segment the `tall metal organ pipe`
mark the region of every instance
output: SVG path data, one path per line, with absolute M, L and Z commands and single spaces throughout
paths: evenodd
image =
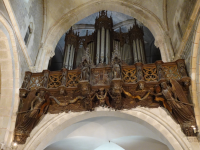
M 97 47 L 96 60 L 96 64 L 100 63 L 99 62 L 100 52 L 100 29 L 98 29 L 97 34 Z

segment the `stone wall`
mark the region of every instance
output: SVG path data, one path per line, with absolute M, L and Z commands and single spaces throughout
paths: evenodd
M 171 39 L 172 45 L 175 52 L 176 53 L 178 49 L 183 37 L 187 27 L 190 20 L 190 17 L 193 11 L 195 4 L 197 0 L 175 0 L 177 1 L 171 0 L 167 0 L 167 21 L 169 30 L 169 34 Z
M 21 35 L 24 40 L 29 24 L 33 23 L 33 32 L 30 36 L 30 39 L 27 45 L 27 48 L 28 54 L 30 57 L 34 65 L 38 54 L 38 52 L 41 42 L 43 27 L 43 0 L 29 0 L 28 2 L 24 0 L 15 0 L 10 2 L 15 15 L 17 21 L 19 26 Z
M 182 53 L 181 58 L 185 59 L 186 63 L 186 65 L 188 73 L 192 70 L 190 70 L 191 68 L 191 61 L 193 53 L 192 50 L 193 52 L 193 42 L 196 34 L 194 33 L 196 33 L 196 29 L 198 25 L 199 21 L 200 13 L 200 9 L 197 15 L 197 18 L 196 18 L 193 26 L 187 41 L 184 49 Z

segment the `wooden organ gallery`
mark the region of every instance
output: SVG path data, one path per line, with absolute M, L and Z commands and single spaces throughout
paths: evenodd
M 24 144 L 29 136 L 31 132 L 46 113 L 57 114 L 61 112 L 66 112 L 95 111 L 95 107 L 108 107 L 115 110 L 133 109 L 139 106 L 142 107 L 155 108 L 162 107 L 166 109 L 174 120 L 181 126 L 182 130 L 186 136 L 195 136 L 197 132 L 192 129 L 197 126 L 194 115 L 193 105 L 189 100 L 189 88 L 191 81 L 187 74 L 184 60 L 182 59 L 172 62 L 165 63 L 161 61 L 157 61 L 151 64 L 145 64 L 145 59 L 143 33 L 142 28 L 135 23 L 128 33 L 117 33 L 112 30 L 112 18 L 107 17 L 106 11 L 101 11 L 95 23 L 95 32 L 91 35 L 87 35 L 81 38 L 70 29 L 66 36 L 65 51 L 64 58 L 63 69 L 59 71 L 53 71 L 45 70 L 39 73 L 26 72 L 22 86 L 20 89 L 20 101 L 14 135 L 14 141 L 20 144 Z M 122 49 L 125 43 L 129 43 L 133 56 L 134 64 L 129 65 L 123 60 L 126 49 Z M 81 63 L 74 69 L 77 50 L 80 43 L 82 43 L 85 49 L 85 53 L 82 57 Z
M 133 25 L 129 30 L 127 33 L 123 33 L 122 34 L 121 29 L 119 33 L 113 30 L 113 22 L 112 17 L 108 17 L 107 15 L 107 11 L 101 11 L 100 13 L 99 11 L 99 15 L 95 20 L 95 31 L 90 35 L 88 35 L 88 31 L 85 36 L 80 37 L 78 33 L 73 33 L 75 32 L 71 28 L 67 34 L 66 32 L 65 43 L 65 47 L 64 56 L 63 67 L 68 69 L 71 70 L 77 66 L 76 61 L 77 56 L 80 44 L 81 44 L 85 47 L 84 48 L 88 47 L 91 57 L 92 62 L 97 65 L 97 64 L 101 62 L 106 64 L 110 64 L 111 62 L 111 55 L 114 50 L 115 45 L 117 45 L 119 49 L 122 61 L 123 60 L 125 60 L 125 52 L 126 54 L 125 44 L 127 44 L 130 48 L 132 56 L 133 61 L 134 60 L 132 64 L 135 63 L 140 62 L 145 63 L 145 55 L 143 34 L 143 26 L 135 20 Z

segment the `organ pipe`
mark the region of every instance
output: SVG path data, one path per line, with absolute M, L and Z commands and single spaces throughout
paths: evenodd
M 138 38 L 136 41 L 137 52 L 138 56 L 137 54 L 138 58 L 138 62 L 141 62 L 141 53 L 140 46 Z
M 143 45 L 141 39 L 140 42 L 140 46 L 142 59 L 142 63 L 146 63 L 145 58 L 145 54 Z
M 97 65 L 101 62 L 106 64 L 110 64 L 111 55 L 114 50 L 116 44 L 121 55 L 121 59 L 126 61 L 128 63 L 132 63 L 132 60 L 134 60 L 134 63 L 141 62 L 145 63 L 145 53 L 144 49 L 143 30 L 142 26 L 138 25 L 136 21 L 127 33 L 123 33 L 120 28 L 120 32 L 115 32 L 113 29 L 113 22 L 112 17 L 108 17 L 106 11 L 101 11 L 100 13 L 99 11 L 99 15 L 95 20 L 95 32 L 90 35 L 88 35 L 88 31 L 87 31 L 85 36 L 83 37 L 79 37 L 79 34 L 73 32 L 72 27 L 67 34 L 65 39 L 66 43 L 64 58 L 63 66 L 69 69 L 73 69 L 73 67 L 74 61 L 79 63 L 80 61 L 74 60 L 77 59 L 81 59 L 81 57 L 75 57 L 75 52 L 76 50 L 78 54 L 79 53 L 81 52 L 78 52 L 80 45 L 78 44 L 82 44 L 84 49 L 89 48 L 90 58 L 91 56 L 91 61 Z
M 97 37 L 97 49 L 96 60 L 96 64 L 100 63 L 99 62 L 99 58 L 100 48 L 100 30 L 98 28 Z
M 105 40 L 105 31 L 104 26 L 101 31 L 101 58 L 100 58 L 103 63 L 104 61 L 104 54 Z
M 135 40 L 133 40 L 133 47 L 134 61 L 135 63 L 139 61 L 138 60 L 137 49 Z
M 110 48 L 109 44 L 110 42 L 109 29 L 106 29 L 106 64 L 110 63 L 109 62 L 109 52 L 110 54 L 109 49 L 110 49 L 109 46 Z

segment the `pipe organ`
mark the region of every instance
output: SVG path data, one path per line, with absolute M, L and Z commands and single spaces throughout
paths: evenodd
M 73 69 L 74 64 L 76 56 L 76 52 L 78 48 L 79 35 L 77 33 L 75 34 L 72 29 L 72 27 L 66 35 L 65 40 L 65 49 L 64 56 L 63 67 L 68 69 L 71 70 Z
M 80 48 L 81 44 L 85 50 L 88 46 L 91 59 L 94 64 L 98 65 L 99 63 L 110 64 L 111 60 L 111 56 L 114 50 L 115 46 L 117 46 L 121 55 L 122 60 L 129 65 L 135 63 L 140 62 L 145 63 L 146 61 L 143 34 L 144 36 L 143 30 L 143 26 L 135 20 L 133 26 L 129 29 L 127 33 L 123 33 L 120 28 L 119 32 L 113 31 L 113 21 L 112 16 L 108 17 L 107 11 L 103 10 L 104 11 L 100 11 L 98 16 L 95 20 L 95 28 L 94 32 L 89 36 L 87 31 L 85 36 L 79 36 L 79 33 L 75 33 L 71 28 L 67 34 L 66 32 L 65 45 L 65 49 L 64 56 L 63 67 L 69 70 L 73 70 L 72 69 L 77 67 L 82 60 L 76 60 L 76 58 L 80 59 L 82 57 L 77 57 L 77 55 L 81 55 Z

